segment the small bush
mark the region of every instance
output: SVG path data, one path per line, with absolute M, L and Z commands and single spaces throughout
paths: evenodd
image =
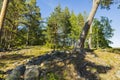
M 45 78 L 43 77 L 40 78 L 40 80 L 44 80 L 46 78 L 46 80 L 59 80 L 59 79 L 58 75 L 57 75 L 53 73 L 48 73 L 46 77 L 45 75 Z

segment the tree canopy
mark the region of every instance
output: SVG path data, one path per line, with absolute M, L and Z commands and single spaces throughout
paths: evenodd
M 80 37 L 80 33 L 82 33 L 82 31 L 87 30 L 82 26 L 87 25 L 89 24 L 90 27 L 91 22 L 87 24 L 84 22 L 88 22 L 87 21 L 85 13 L 83 13 L 75 14 L 74 11 L 70 11 L 68 7 L 63 8 L 59 5 L 55 7 L 53 12 L 51 14 L 47 19 L 46 22 L 48 23 L 44 24 L 44 23 L 40 21 L 43 20 L 40 12 L 40 8 L 36 5 L 36 0 L 21 0 L 17 1 L 15 0 L 11 0 L 9 3 L 4 23 L 4 27 L 2 30 L 1 47 L 7 49 L 12 48 L 23 45 L 45 45 L 54 49 L 57 48 L 64 48 L 70 46 L 74 46 Z M 101 20 L 95 19 L 93 23 L 92 34 L 92 44 L 94 44 L 94 48 L 101 47 L 109 47 L 109 43 L 111 43 L 112 42 L 108 40 L 113 36 L 113 28 L 112 30 L 110 23 L 112 22 L 106 17 L 101 17 Z M 101 0 L 100 4 L 102 9 L 110 9 L 110 7 L 113 3 L 113 0 L 107 0 L 109 1 L 103 0 Z M 2 0 L 0 3 L 1 7 L 2 5 Z M 91 19 L 90 16 L 88 16 L 88 19 Z M 96 1 L 98 0 L 93 0 L 93 2 Z M 98 43 L 96 46 L 95 43 Z M 88 35 L 87 40 L 89 37 Z M 86 45 L 88 45 L 87 42 Z

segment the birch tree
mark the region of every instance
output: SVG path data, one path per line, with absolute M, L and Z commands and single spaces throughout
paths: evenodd
M 1 11 L 0 16 L 0 38 L 1 36 L 1 30 L 3 26 L 4 22 L 4 20 L 6 13 L 9 1 L 10 0 L 4 0 L 3 2 Z
M 76 44 L 74 50 L 75 52 L 78 47 L 80 50 L 80 51 L 84 48 L 84 44 L 89 30 L 92 23 L 97 10 L 100 4 L 101 4 L 101 8 L 105 8 L 109 9 L 110 3 L 111 5 L 113 0 L 93 0 L 92 7 L 86 22 L 85 22 L 84 26 L 80 35 L 80 37 L 78 41 L 77 46 Z

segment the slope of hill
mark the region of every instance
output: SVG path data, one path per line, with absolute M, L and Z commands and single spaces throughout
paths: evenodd
M 43 53 L 44 50 L 39 47 L 35 47 L 35 48 L 26 49 L 17 51 L 15 54 L 16 51 L 10 52 L 5 52 L 3 57 L 0 58 L 0 77 L 3 78 L 4 78 L 11 69 L 15 69 L 15 67 L 20 65 L 24 64 L 24 65 L 27 71 L 27 67 L 33 66 L 36 65 L 39 67 L 40 71 L 40 80 L 119 80 L 120 78 L 120 54 L 112 53 L 107 51 L 108 50 L 103 50 L 85 51 L 84 55 L 83 53 L 71 53 L 68 51 L 59 51 L 51 52 L 50 53 L 50 49 L 48 50 L 45 49 L 45 53 L 47 52 L 47 53 L 48 54 L 41 54 L 39 53 Z M 41 50 L 42 50 L 42 52 L 38 51 Z M 116 52 L 118 53 L 120 51 Z M 26 74 L 25 72 L 24 75 Z

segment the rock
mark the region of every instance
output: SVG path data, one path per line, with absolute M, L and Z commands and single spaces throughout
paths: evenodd
M 34 59 L 30 60 L 25 64 L 28 65 L 34 65 L 34 60 L 32 60 Z
M 40 66 L 41 69 L 47 69 L 51 67 L 50 64 L 51 66 L 51 61 L 45 61 L 41 63 Z
M 120 70 L 118 70 L 115 74 L 116 77 L 120 79 Z
M 11 70 L 8 70 L 4 73 L 8 74 L 11 74 L 13 70 L 14 69 L 10 69 Z
M 43 60 L 45 60 L 51 57 L 51 55 L 47 54 L 44 56 L 43 55 Z
M 23 75 L 26 69 L 24 65 L 21 65 L 15 68 L 18 70 L 19 70 L 21 76 L 22 75 Z
M 0 78 L 0 80 L 3 80 L 3 78 Z
M 31 66 L 26 66 L 26 70 L 24 76 L 24 80 L 40 80 L 39 76 L 40 78 L 39 67 L 37 65 L 33 65 Z
M 20 80 L 20 71 L 16 69 L 15 69 L 10 73 L 12 74 L 9 74 L 5 80 Z
M 96 58 L 96 55 L 95 54 L 91 54 L 92 59 L 93 58 Z
M 40 64 L 45 60 L 49 59 L 51 56 L 48 54 L 45 55 L 40 57 L 35 61 L 35 65 Z
M 39 65 L 40 64 L 45 60 L 49 59 L 51 56 L 50 54 L 45 54 L 47 55 L 40 56 L 36 59 L 34 59 L 34 58 L 28 61 L 29 62 L 25 64 L 29 65 Z
M 4 52 L 5 50 L 2 48 L 0 48 L 0 52 Z
M 61 67 L 65 66 L 64 62 L 58 62 L 56 65 L 60 67 Z
M 35 61 L 34 64 L 35 65 L 39 65 L 42 61 L 43 60 L 39 60 L 39 59 Z
M 7 71 L 8 74 L 9 72 L 9 74 L 6 79 L 7 80 L 20 80 L 22 78 L 20 76 L 24 74 L 25 70 L 25 66 L 23 65 L 21 65 L 15 68 L 15 69 L 11 71 L 12 70 Z
M 65 53 L 70 54 L 70 51 L 65 51 Z
M 57 56 L 61 55 L 61 52 L 57 51 L 54 51 L 52 54 L 52 56 Z

